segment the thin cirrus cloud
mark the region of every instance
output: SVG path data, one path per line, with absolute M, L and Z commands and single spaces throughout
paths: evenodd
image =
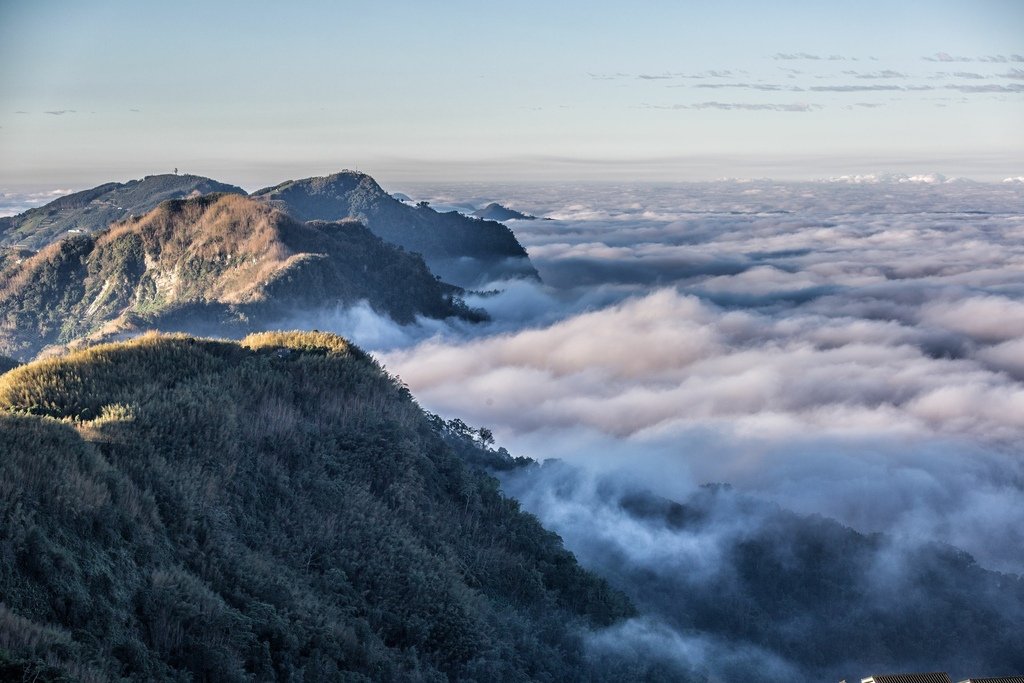
M 845 75 L 849 75 L 859 79 L 880 79 L 903 78 L 907 78 L 908 74 L 889 69 L 885 69 L 879 71 L 863 73 L 851 70 L 846 70 L 842 72 Z
M 68 114 L 74 114 L 78 112 L 76 110 L 68 109 L 62 109 L 58 110 L 48 110 L 43 112 L 49 115 L 60 116 Z
M 764 111 L 787 112 L 810 112 L 823 108 L 822 105 L 806 103 L 750 103 L 707 101 L 690 104 L 658 105 L 645 105 L 645 108 L 654 109 L 683 110 Z
M 726 88 L 749 89 L 769 92 L 778 91 L 802 92 L 803 88 L 792 86 L 778 84 L 764 83 L 751 83 L 741 82 L 739 83 L 703 83 L 692 86 L 676 86 L 679 87 L 692 87 L 706 89 L 721 89 Z
M 937 86 L 925 84 L 870 84 L 848 84 L 814 85 L 805 87 L 766 83 L 752 83 L 741 82 L 733 83 L 700 84 L 693 86 L 674 86 L 678 87 L 691 87 L 703 89 L 745 89 L 769 92 L 873 92 L 920 92 L 936 90 L 940 88 L 958 91 L 964 93 L 1015 93 L 1024 92 L 1024 86 L 1015 83 L 1007 84 L 992 84 L 978 85 L 952 84 L 944 86 Z M 1019 76 L 1011 76 L 1015 78 L 1024 79 L 1024 72 Z
M 745 110 L 752 111 L 808 112 L 821 108 L 821 105 L 817 105 L 805 103 L 785 103 L 781 104 L 751 103 L 725 103 L 713 101 L 688 105 L 693 109 Z
M 748 72 L 740 70 L 713 69 L 702 72 L 693 73 L 679 72 L 648 73 L 632 74 L 620 72 L 612 73 L 600 73 L 588 72 L 588 76 L 594 80 L 613 80 L 632 79 L 646 81 L 685 79 L 695 80 L 713 78 L 731 78 Z
M 738 72 L 734 72 L 730 70 L 710 70 L 702 73 L 686 75 L 683 77 L 697 79 L 706 78 L 727 78 L 732 77 L 738 73 L 747 73 L 742 71 Z
M 848 57 L 834 54 L 826 56 L 803 52 L 796 52 L 794 53 L 777 53 L 772 56 L 772 59 L 790 61 L 804 60 L 811 61 L 858 61 L 858 57 Z
M 626 73 L 598 73 L 588 72 L 589 77 L 594 80 L 615 80 L 631 78 L 632 76 Z
M 844 84 L 838 85 L 808 86 L 807 90 L 813 92 L 858 92 L 881 91 L 918 91 L 933 90 L 934 86 L 920 85 L 879 85 Z
M 650 83 L 659 83 L 668 88 L 702 90 L 729 90 L 769 93 L 806 93 L 812 100 L 798 103 L 779 103 L 710 101 L 680 104 L 641 104 L 638 108 L 684 110 L 807 112 L 833 106 L 852 111 L 878 108 L 879 104 L 820 102 L 813 101 L 816 95 L 851 93 L 898 93 L 904 101 L 915 94 L 948 89 L 961 94 L 964 98 L 931 103 L 935 107 L 956 106 L 987 95 L 1014 95 L 1024 92 L 1024 87 L 1012 81 L 1024 81 L 1024 69 L 1012 68 L 1002 73 L 988 73 L 966 70 L 920 74 L 889 68 L 866 71 L 847 69 L 832 74 L 775 66 L 785 73 L 786 83 L 773 82 L 764 75 L 741 70 L 719 69 L 691 73 L 676 71 L 629 73 L 589 73 L 593 80 L 632 80 Z M 1024 61 L 1020 55 L 994 55 L 978 57 L 962 57 L 943 52 L 923 59 L 945 63 L 970 62 L 997 64 Z M 805 61 L 811 65 L 842 61 L 858 61 L 859 58 L 803 52 L 779 52 L 769 58 L 786 62 Z M 992 82 L 999 78 L 1009 79 L 1009 83 Z M 844 77 L 856 82 L 841 82 Z M 865 57 L 866 60 L 879 61 L 874 57 Z M 745 80 L 736 80 L 741 75 L 746 76 Z
M 999 63 L 1020 62 L 1024 62 L 1024 55 L 1014 54 L 1008 55 L 992 55 L 976 57 L 955 56 L 945 52 L 941 52 L 931 55 L 922 57 L 924 61 L 953 63 L 954 62 L 962 62 L 966 63 L 971 62 Z
M 945 87 L 963 93 L 1024 93 L 1024 84 L 1014 84 L 1001 85 L 997 84 L 975 85 L 951 85 Z

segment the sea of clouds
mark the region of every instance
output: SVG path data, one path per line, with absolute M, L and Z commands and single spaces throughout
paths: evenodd
M 1024 229 L 1024 189 L 1014 184 L 941 183 L 774 183 L 727 181 L 673 186 L 598 185 L 514 188 L 452 187 L 430 195 L 435 206 L 458 199 L 471 204 L 497 198 L 518 209 L 553 219 L 510 223 L 544 278 L 544 284 L 511 283 L 497 297 L 470 297 L 470 303 L 489 309 L 495 322 L 477 327 L 422 327 L 367 339 L 388 369 L 401 377 L 427 409 L 490 427 L 509 450 L 539 459 L 559 458 L 584 466 L 651 471 L 651 485 L 663 495 L 684 495 L 694 484 L 720 480 L 774 499 L 794 510 L 826 514 L 860 529 L 930 537 L 964 547 L 994 569 L 1024 571 Z
M 0 218 L 19 214 L 23 212 L 59 198 L 73 191 L 68 189 L 26 190 L 18 190 L 6 188 L 0 188 Z
M 684 531 L 628 515 L 620 505 L 622 484 L 679 502 L 691 500 L 704 482 L 728 482 L 737 492 L 797 513 L 824 515 L 863 533 L 883 532 L 890 541 L 863 562 L 866 600 L 890 600 L 922 590 L 918 583 L 885 580 L 922 561 L 913 549 L 944 542 L 966 550 L 985 568 L 1024 574 L 1024 184 L 984 184 L 925 176 L 915 178 L 839 178 L 817 183 L 730 181 L 684 185 L 462 186 L 402 189 L 437 208 L 467 210 L 494 200 L 550 220 L 510 221 L 544 281 L 495 283 L 495 293 L 469 295 L 468 303 L 487 309 L 494 320 L 476 325 L 427 321 L 401 328 L 361 306 L 315 322 L 354 337 L 406 383 L 425 409 L 489 428 L 513 454 L 562 461 L 562 466 L 506 476 L 504 487 L 564 539 L 585 565 L 624 578 L 661 577 L 664 590 L 697 591 L 723 582 L 724 557 L 751 538 L 772 533 L 784 544 L 773 516 L 719 501 L 708 514 L 722 522 Z M 692 671 L 761 671 L 767 681 L 811 675 L 806 667 L 756 640 L 743 643 L 698 631 L 639 589 L 631 595 L 645 610 L 644 617 L 593 637 L 594 646 L 669 653 Z

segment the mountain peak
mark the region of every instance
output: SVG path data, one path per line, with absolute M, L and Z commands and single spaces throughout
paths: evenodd
M 354 218 L 360 220 L 376 235 L 407 250 L 421 254 L 429 267 L 446 281 L 468 289 L 499 279 L 521 278 L 538 279 L 536 271 L 530 263 L 526 251 L 507 227 L 496 222 L 476 220 L 454 212 L 441 214 L 425 206 L 410 206 L 388 194 L 373 178 L 359 171 L 345 170 L 331 175 L 290 181 L 255 192 L 252 196 L 268 202 L 290 215 L 302 221 Z
M 269 196 L 284 193 L 295 188 L 301 188 L 306 191 L 315 193 L 344 192 L 349 192 L 358 187 L 384 195 L 384 191 L 372 177 L 360 171 L 348 169 L 343 170 L 327 175 L 285 181 L 276 185 L 255 191 L 252 196 Z
M 536 220 L 536 216 L 523 213 L 505 206 L 496 202 L 491 202 L 484 207 L 472 213 L 474 217 L 501 222 L 509 220 Z

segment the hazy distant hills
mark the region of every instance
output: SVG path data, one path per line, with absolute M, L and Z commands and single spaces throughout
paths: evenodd
M 439 213 L 425 205 L 408 205 L 388 194 L 368 175 L 351 171 L 345 171 L 330 176 L 291 181 L 255 192 L 252 196 L 267 200 L 299 220 L 336 220 L 348 217 L 359 218 L 375 234 L 410 251 L 420 253 L 431 269 L 444 280 L 463 287 L 474 287 L 499 278 L 537 278 L 537 272 L 530 263 L 526 252 L 508 227 L 496 222 L 471 218 L 455 212 Z
M 438 281 L 419 257 L 386 243 L 355 221 L 301 223 L 262 202 L 229 193 L 165 202 L 145 215 L 131 218 L 95 235 L 73 235 L 33 255 L 10 251 L 0 267 L 0 353 L 27 360 L 47 345 L 65 343 L 88 336 L 103 337 L 141 329 L 186 330 L 220 336 L 255 330 L 274 323 L 299 327 L 301 314 L 365 300 L 375 309 L 401 323 L 412 322 L 416 316 L 480 318 L 455 297 L 457 290 Z
M 492 202 L 472 213 L 472 216 L 483 219 L 500 222 L 511 220 L 536 220 L 537 216 L 528 215 L 507 207 L 495 202 Z
M 40 248 L 67 235 L 69 231 L 92 232 L 106 227 L 111 223 L 127 216 L 144 214 L 166 200 L 216 192 L 246 194 L 241 188 L 199 176 L 165 174 L 151 176 L 123 183 L 109 183 L 90 189 L 61 197 L 41 207 L 29 210 L 16 216 L 0 218 L 0 245 L 15 245 L 35 249 Z
M 0 587 L 0 671 L 10 680 L 584 681 L 625 680 L 621 671 L 593 669 L 582 655 L 581 628 L 608 624 L 633 613 L 627 599 L 578 565 L 559 539 L 499 492 L 498 482 L 466 467 L 402 385 L 339 337 L 321 333 L 263 333 L 236 343 L 150 335 L 20 367 L 0 377 L 0 540 Z

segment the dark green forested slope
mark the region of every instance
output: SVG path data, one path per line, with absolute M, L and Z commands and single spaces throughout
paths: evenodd
M 90 335 L 102 337 L 146 328 L 196 332 L 221 336 L 267 328 L 315 311 L 367 301 L 374 309 L 404 324 L 418 316 L 479 318 L 481 313 L 468 310 L 456 297 L 457 289 L 437 281 L 420 258 L 388 244 L 355 221 L 300 223 L 261 202 L 231 194 L 216 194 L 165 202 L 144 216 L 125 220 L 95 235 L 74 235 L 37 253 L 0 260 L 0 353 L 28 360 L 48 344 L 61 344 Z
M 338 337 L 317 333 L 263 333 L 237 343 L 149 335 L 15 368 L 0 378 L 0 675 L 56 680 L 62 675 L 89 680 L 243 680 L 522 681 L 621 680 L 624 671 L 592 670 L 581 650 L 578 628 L 610 623 L 632 612 L 627 600 L 580 567 L 555 536 L 499 493 L 496 481 L 466 467 L 399 383 Z
M 216 192 L 246 194 L 241 188 L 199 176 L 190 175 L 162 174 L 122 183 L 113 182 L 61 197 L 45 205 L 14 216 L 0 218 L 0 245 L 17 244 L 34 249 L 39 249 L 66 236 L 69 230 L 85 233 L 103 229 L 113 222 L 131 215 L 140 215 L 154 208 L 162 201 Z
M 538 277 L 525 251 L 511 230 L 497 222 L 471 218 L 455 212 L 439 213 L 424 205 L 411 206 L 396 199 L 383 190 L 370 176 L 355 171 L 344 171 L 333 175 L 287 182 L 255 192 L 252 196 L 268 201 L 299 220 L 338 220 L 349 217 L 363 221 L 371 231 L 390 242 L 422 255 L 431 270 L 447 281 L 465 287 L 474 287 L 495 279 Z

